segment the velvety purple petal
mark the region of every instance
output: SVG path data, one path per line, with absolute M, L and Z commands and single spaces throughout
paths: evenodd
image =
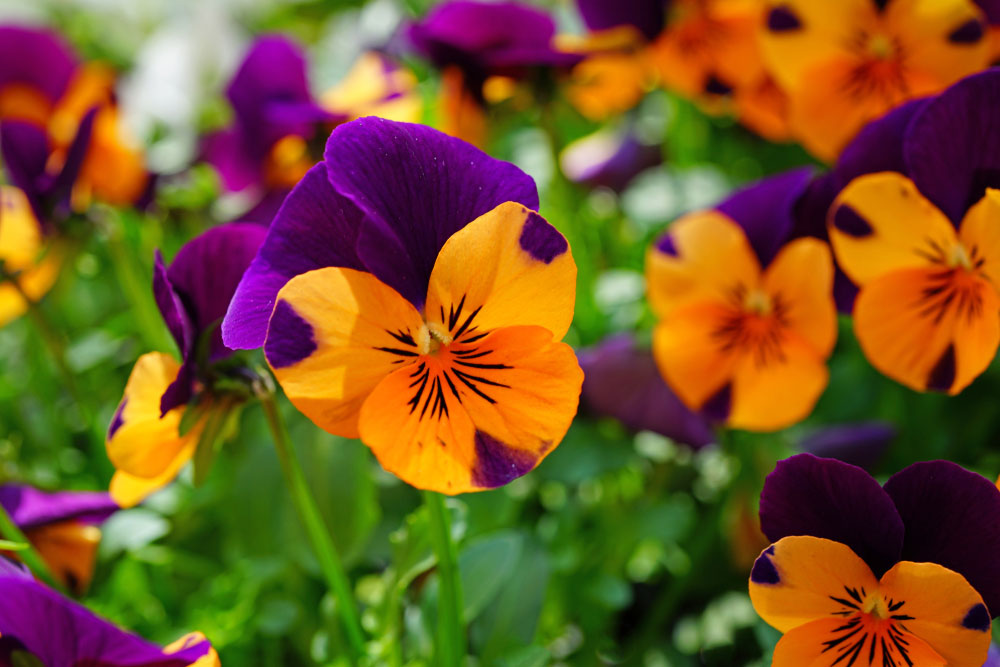
M 467 143 L 426 126 L 367 117 L 340 126 L 333 131 L 326 147 L 325 158 L 329 180 L 335 189 L 354 202 L 365 215 L 357 243 L 357 255 L 367 269 L 418 307 L 422 308 L 431 271 L 441 246 L 455 232 L 501 203 L 513 200 L 535 211 L 538 207 L 537 190 L 533 180 L 516 166 L 493 158 Z
M 231 352 L 223 343 L 219 325 L 242 278 L 261 246 L 267 233 L 267 228 L 251 223 L 229 223 L 208 230 L 184 245 L 174 258 L 167 270 L 167 277 L 172 287 L 184 305 L 193 324 L 196 338 L 213 327 L 209 349 L 210 360 L 218 360 Z
M 339 266 L 361 270 L 365 268 L 354 251 L 363 215 L 351 201 L 336 192 L 330 184 L 325 163 L 320 163 L 311 169 L 286 198 L 267 231 L 262 245 L 237 287 L 222 325 L 222 337 L 225 344 L 232 349 L 253 349 L 263 345 L 269 320 L 277 293 L 290 278 L 314 269 L 332 266 Z
M 38 582 L 15 576 L 0 576 L 0 635 L 18 640 L 28 652 L 49 666 L 97 665 L 104 667 L 186 667 L 209 651 L 210 645 L 206 640 L 172 655 L 165 655 L 162 648 L 124 631 L 95 615 L 80 604 L 64 598 Z
M 168 276 L 168 272 L 160 251 L 156 250 L 154 254 L 153 275 L 153 294 L 161 315 L 176 344 L 182 356 L 187 357 L 191 352 L 195 344 L 196 334 L 195 325 L 180 296 L 174 289 Z
M 1000 667 L 1000 651 L 996 644 L 991 644 L 986 662 L 984 663 L 983 667 Z
M 34 578 L 29 568 L 20 561 L 15 561 L 4 556 L 0 556 L 0 577 L 19 577 L 31 580 Z M 1 658 L 3 653 L 0 653 Z
M 612 132 L 602 131 L 574 142 L 563 151 L 560 161 L 563 171 L 569 180 L 593 187 L 606 187 L 618 192 L 624 190 L 634 177 L 647 168 L 657 165 L 662 161 L 662 152 L 659 146 L 642 143 L 631 133 L 620 134 Z
M 1000 108 L 1000 70 L 992 69 L 963 79 L 929 102 L 913 119 L 908 129 L 904 145 L 904 154 L 907 171 L 921 192 L 940 208 L 956 224 L 960 223 L 967 209 L 982 197 L 987 187 L 1000 187 L 1000 126 L 996 122 L 995 110 Z
M 11 25 L 0 25 L 0 89 L 12 83 L 27 84 L 38 89 L 53 101 L 61 97 L 76 67 L 76 58 L 72 51 L 59 35 L 52 31 L 42 28 Z
M 991 24 L 1000 24 L 1000 0 L 975 0 L 976 3 L 982 10 Z
M 174 408 L 188 404 L 195 393 L 197 377 L 197 368 L 193 355 L 185 359 L 178 372 L 177 376 L 168 386 L 161 396 L 160 404 L 161 418 Z
M 62 207 L 61 213 L 68 214 L 70 210 L 70 201 L 72 190 L 86 157 L 90 144 L 94 124 L 99 107 L 93 107 L 82 117 L 73 140 L 68 148 L 64 164 L 59 172 L 52 181 L 46 194 L 55 206 Z
M 587 27 L 591 30 L 603 30 L 625 25 L 630 25 L 636 28 L 648 39 L 654 39 L 664 27 L 667 1 L 663 0 L 616 0 L 612 2 L 605 0 L 577 0 L 577 7 Z
M 265 227 L 271 224 L 276 215 L 290 191 L 286 189 L 268 190 L 250 209 L 238 216 L 240 221 L 263 225 Z
M 792 170 L 768 177 L 738 191 L 715 207 L 742 226 L 762 265 L 768 264 L 791 234 L 795 225 L 795 214 L 797 202 L 806 190 L 812 177 L 812 168 L 805 167 Z
M 26 485 L 14 484 L 0 485 L 0 504 L 22 531 L 52 523 L 75 520 L 86 523 L 100 523 L 119 509 L 106 492 L 66 491 L 48 493 Z
M 821 428 L 811 433 L 800 442 L 800 450 L 816 456 L 835 459 L 864 468 L 869 469 L 878 462 L 896 435 L 896 429 L 890 424 L 883 422 L 862 422 Z
M 894 502 L 905 526 L 905 536 L 901 559 L 909 561 L 938 563 L 963 575 L 982 596 L 993 617 L 1000 614 L 1000 544 L 1000 491 L 990 481 L 951 462 L 933 461 L 911 465 L 890 478 L 884 488 Z
M 761 529 L 772 543 L 788 536 L 806 535 L 834 540 L 848 546 L 872 568 L 878 578 L 899 560 L 904 538 L 903 522 L 891 498 L 873 478 L 861 468 L 832 459 L 819 458 L 810 454 L 800 454 L 778 462 L 772 473 L 766 478 L 760 501 Z
M 638 349 L 632 336 L 621 334 L 607 339 L 596 347 L 578 351 L 578 358 L 585 375 L 581 398 L 584 409 L 595 415 L 617 418 L 627 428 L 634 431 L 649 430 L 697 448 L 713 442 L 713 433 L 705 419 L 690 411 L 677 397 L 663 380 L 649 351 Z
M 886 171 L 906 173 L 906 164 L 904 154 L 904 140 L 909 127 L 915 116 L 923 110 L 928 102 L 927 98 L 908 102 L 866 125 L 848 145 L 842 153 L 834 170 L 840 188 L 844 187 L 852 180 L 861 175 Z
M 260 182 L 263 174 L 263 168 L 258 158 L 248 151 L 243 132 L 238 128 L 228 128 L 208 135 L 203 141 L 202 158 L 216 169 L 226 191 L 237 192 Z

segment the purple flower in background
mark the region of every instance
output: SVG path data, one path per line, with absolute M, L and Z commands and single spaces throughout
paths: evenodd
M 605 187 L 618 192 L 623 191 L 634 178 L 645 169 L 658 165 L 662 160 L 662 152 L 658 145 L 642 143 L 632 132 L 601 131 L 575 141 L 566 147 L 560 157 L 560 165 L 567 179 L 593 187 Z
M 801 440 L 799 447 L 802 451 L 823 458 L 832 458 L 867 469 L 871 468 L 879 461 L 896 435 L 896 429 L 889 423 L 873 421 L 823 427 L 812 432 Z
M 33 658 L 50 667 L 218 667 L 219 661 L 210 643 L 199 633 L 190 633 L 164 649 L 124 631 L 97 616 L 81 605 L 65 598 L 13 568 L 3 565 L 0 569 L 0 665 L 33 664 L 22 662 Z
M 616 418 L 627 428 L 634 431 L 649 430 L 693 447 L 700 447 L 713 442 L 713 433 L 706 419 L 690 411 L 666 384 L 656 366 L 651 352 L 638 348 L 634 339 L 629 334 L 620 334 L 608 338 L 595 347 L 578 351 L 578 360 L 584 372 L 584 382 L 581 397 L 583 408 L 594 415 Z
M 606 0 L 577 0 L 577 8 L 588 29 L 592 31 L 606 30 L 622 26 L 632 26 L 650 40 L 656 37 L 664 27 L 669 0 L 617 0 L 613 2 Z

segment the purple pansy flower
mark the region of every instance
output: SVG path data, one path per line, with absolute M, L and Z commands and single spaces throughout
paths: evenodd
M 869 469 L 878 462 L 896 435 L 896 429 L 889 423 L 873 421 L 823 427 L 812 432 L 800 441 L 799 447 L 802 451 L 824 458 L 831 458 L 864 468 Z
M 73 521 L 89 524 L 101 523 L 120 508 L 105 492 L 71 491 L 45 492 L 27 485 L 15 484 L 0 485 L 0 504 L 22 531 L 26 531 L 54 523 Z
M 658 165 L 662 160 L 662 151 L 658 145 L 643 143 L 631 131 L 617 132 L 603 130 L 574 142 L 565 148 L 560 158 L 560 166 L 569 180 L 593 187 L 605 187 L 618 192 L 623 191 L 634 178 L 645 169 Z
M 58 34 L 44 28 L 13 25 L 0 25 L 0 98 L 14 91 L 7 86 L 25 86 L 39 93 L 51 103 L 61 97 L 68 85 L 77 65 L 75 54 Z
M 98 617 L 81 605 L 65 598 L 20 572 L 0 565 L 0 664 L 19 664 L 29 655 L 44 665 L 54 667 L 186 667 L 200 661 L 199 667 L 213 667 L 219 664 L 210 643 L 199 635 L 191 634 L 164 649 L 126 632 Z
M 634 431 L 652 431 L 693 447 L 700 447 L 713 442 L 713 433 L 707 420 L 689 410 L 666 384 L 656 366 L 651 352 L 639 348 L 631 335 L 619 334 L 608 338 L 598 345 L 578 352 L 579 363 L 585 374 L 581 399 L 585 410 L 589 410 L 592 414 L 616 418 L 627 428 Z
M 605 30 L 622 26 L 633 26 L 647 38 L 651 40 L 657 36 L 664 27 L 669 0 L 619 0 L 612 2 L 605 0 L 577 0 L 577 7 L 588 29 L 594 31 Z

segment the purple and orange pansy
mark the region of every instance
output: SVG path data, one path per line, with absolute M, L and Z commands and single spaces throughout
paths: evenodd
M 108 431 L 107 452 L 116 469 L 110 488 L 111 495 L 123 508 L 132 506 L 170 482 L 200 447 L 215 447 L 228 425 L 229 418 L 247 396 L 230 392 L 231 385 L 253 381 L 253 375 L 240 363 L 230 363 L 231 350 L 222 343 L 219 325 L 240 279 L 264 239 L 266 228 L 250 223 L 230 223 L 209 230 L 185 245 L 167 268 L 158 252 L 155 260 L 153 288 L 159 309 L 180 351 L 181 363 L 165 352 L 147 352 L 136 362 Z
M 220 667 L 219 658 L 209 641 L 198 632 L 189 633 L 164 648 L 148 642 L 119 628 L 94 614 L 83 606 L 62 596 L 32 579 L 29 573 L 0 556 L 0 665 L 34 665 L 78 667 Z
M 538 199 L 534 181 L 511 164 L 495 160 L 467 143 L 427 127 L 365 117 L 339 127 L 329 136 L 324 161 L 312 169 L 291 193 L 236 292 L 222 327 L 224 343 L 234 348 L 264 347 L 265 356 L 291 403 L 322 428 L 339 436 L 358 437 L 373 450 L 383 467 L 416 487 L 452 494 L 500 486 L 531 470 L 561 441 L 576 411 L 583 376 L 571 348 L 561 342 L 573 316 L 576 268 L 565 238 L 537 213 Z
M 691 213 L 674 222 L 647 254 L 646 276 L 649 301 L 659 321 L 654 332 L 653 354 L 667 383 L 688 406 L 730 426 L 752 430 L 777 430 L 805 418 L 826 386 L 828 377 L 826 362 L 837 337 L 836 311 L 832 296 L 833 264 L 828 245 L 815 238 L 788 239 L 794 228 L 794 208 L 810 179 L 809 169 L 800 169 L 768 178 L 732 196 L 713 210 Z
M 763 551 L 752 568 L 749 586 L 752 603 L 762 618 L 784 634 L 776 646 L 772 664 L 781 667 L 820 664 L 911 665 L 981 667 L 988 658 L 992 609 L 1000 609 L 1000 580 L 995 565 L 1000 554 L 1000 525 L 994 520 L 1000 511 L 1000 492 L 989 480 L 947 461 L 916 463 L 897 473 L 882 486 L 861 468 L 803 453 L 779 463 L 766 480 L 760 502 L 761 527 L 773 544 Z
M 14 523 L 25 535 L 58 581 L 77 594 L 86 591 L 92 578 L 97 548 L 101 536 L 99 525 L 120 508 L 107 493 L 78 491 L 64 491 L 49 493 L 22 484 L 5 484 L 0 487 L 0 504 Z M 17 554 L 7 554 L 15 558 Z

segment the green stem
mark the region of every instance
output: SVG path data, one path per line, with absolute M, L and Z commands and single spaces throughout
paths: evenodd
M 445 505 L 444 496 L 435 492 L 423 491 L 424 502 L 429 514 L 431 538 L 438 561 L 437 570 L 439 586 L 438 593 L 438 632 L 437 663 L 443 667 L 459 667 L 463 664 L 466 652 L 466 638 L 463 614 L 462 590 L 457 561 L 457 548 L 451 536 L 449 513 Z
M 292 448 L 288 434 L 273 394 L 265 393 L 260 399 L 274 442 L 280 463 L 295 506 L 304 525 L 328 585 L 337 600 L 337 609 L 349 643 L 354 663 L 364 654 L 365 640 L 350 583 L 328 529 L 310 489 L 300 464 Z
M 0 536 L 8 540 L 25 545 L 23 549 L 17 550 L 17 557 L 31 569 L 33 573 L 52 587 L 64 593 L 66 592 L 65 588 L 55 579 L 47 565 L 21 530 L 13 521 L 1 504 L 0 506 Z
M 107 246 L 109 250 L 117 279 L 130 303 L 133 313 L 140 326 L 140 333 L 146 346 L 154 350 L 167 350 L 172 349 L 173 344 L 167 333 L 153 295 L 150 282 L 140 280 L 134 259 L 135 253 L 126 246 L 123 236 L 123 231 L 120 225 L 109 232 Z

